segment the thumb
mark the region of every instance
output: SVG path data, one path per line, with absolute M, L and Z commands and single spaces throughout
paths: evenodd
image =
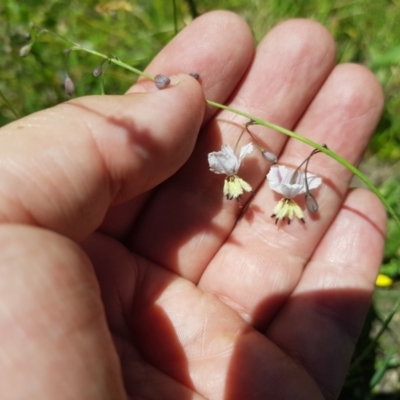
M 51 229 L 80 241 L 99 226 L 109 206 L 113 203 L 126 201 L 152 188 L 170 176 L 179 169 L 191 154 L 203 119 L 205 103 L 202 91 L 198 82 L 187 74 L 171 77 L 171 85 L 164 90 L 129 94 L 121 96 L 94 96 L 79 98 L 29 116 L 8 125 L 0 130 L 0 222 L 15 222 L 36 225 Z

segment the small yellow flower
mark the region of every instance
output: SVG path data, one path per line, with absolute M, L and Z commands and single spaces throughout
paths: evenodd
M 383 274 L 378 274 L 376 281 L 376 286 L 381 287 L 388 287 L 392 285 L 393 284 L 393 280 L 388 276 Z

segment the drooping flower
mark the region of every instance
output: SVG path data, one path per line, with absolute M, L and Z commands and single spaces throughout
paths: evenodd
M 309 190 L 318 188 L 322 182 L 321 178 L 309 173 L 306 174 L 298 169 L 294 169 L 281 165 L 273 165 L 270 170 L 267 176 L 270 188 L 284 197 L 282 198 L 275 207 L 271 216 L 272 217 L 276 218 L 275 223 L 288 217 L 288 223 L 290 223 L 294 216 L 295 216 L 305 223 L 303 212 L 297 203 L 292 198 L 304 193 L 310 195 Z M 317 203 L 314 197 L 311 198 L 314 200 L 312 208 L 316 211 L 318 208 Z
M 226 198 L 230 200 L 233 199 L 240 201 L 241 195 L 245 192 L 251 192 L 253 187 L 237 175 L 237 173 L 244 158 L 253 151 L 253 145 L 250 143 L 241 148 L 239 156 L 238 158 L 230 146 L 222 145 L 221 151 L 209 153 L 208 158 L 209 166 L 211 171 L 217 174 L 223 174 L 227 175 L 224 182 L 223 193 Z

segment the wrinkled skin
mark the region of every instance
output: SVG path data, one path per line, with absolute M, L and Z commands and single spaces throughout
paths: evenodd
M 172 80 L 171 86 L 158 92 L 153 83 L 142 79 L 123 96 L 93 96 L 76 99 L 14 122 L 0 130 L 0 356 L 0 399 L 147 399 L 151 400 L 228 399 L 335 399 L 340 391 L 371 297 L 384 243 L 385 213 L 376 196 L 363 189 L 348 190 L 351 174 L 323 153 L 312 157 L 308 170 L 323 178 L 323 185 L 314 192 L 319 204 L 318 214 L 305 213 L 306 223 L 275 224 L 270 215 L 280 196 L 270 190 L 264 179 L 270 165 L 257 151 L 245 159 L 239 173 L 257 193 L 244 195 L 241 204 L 222 198 L 223 176 L 208 171 L 207 153 L 220 150 L 222 144 L 234 145 L 245 119 L 205 105 L 204 98 L 223 103 L 293 130 L 327 146 L 357 165 L 378 120 L 383 105 L 382 91 L 373 75 L 362 66 L 346 64 L 334 67 L 335 53 L 333 40 L 323 26 L 308 20 L 289 20 L 272 29 L 254 51 L 250 29 L 237 15 L 221 11 L 207 14 L 194 21 L 158 54 L 146 71 L 151 74 L 166 73 Z M 280 163 L 296 168 L 311 152 L 307 145 L 260 126 L 249 127 L 266 149 L 278 155 Z M 200 73 L 200 82 L 186 74 Z

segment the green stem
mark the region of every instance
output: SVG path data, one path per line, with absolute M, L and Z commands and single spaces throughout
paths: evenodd
M 350 371 L 351 372 L 358 367 L 363 360 L 368 356 L 369 352 L 373 350 L 382 334 L 384 333 L 392 319 L 397 312 L 400 307 L 400 297 L 395 304 L 393 308 L 390 313 L 385 319 L 382 326 L 378 332 L 371 341 L 365 348 L 358 358 L 351 364 Z
M 234 154 L 238 153 L 237 152 L 237 149 L 240 141 L 242 137 L 244 132 L 245 132 L 246 128 L 244 128 L 241 132 L 237 140 L 233 150 Z
M 42 29 L 35 27 L 36 29 L 40 29 L 38 35 L 38 36 L 42 34 L 47 33 L 52 35 L 73 46 L 68 50 L 75 51 L 83 51 L 107 60 L 107 58 L 110 62 L 146 78 L 150 80 L 154 80 L 153 76 L 131 66 L 121 61 L 115 57 L 110 57 L 94 50 L 88 49 L 75 42 L 71 41 L 56 33 L 46 29 Z
M 175 35 L 177 35 L 178 31 L 177 11 L 177 9 L 176 1 L 172 0 L 173 7 L 173 11 L 174 29 Z
M 364 183 L 373 192 L 377 195 L 395 221 L 398 227 L 400 228 L 400 221 L 395 212 L 385 198 L 369 179 L 354 166 L 334 152 L 327 148 L 307 138 L 289 130 L 269 122 L 260 119 L 254 116 L 239 110 L 208 100 L 205 100 L 207 104 L 218 108 L 232 112 L 252 120 L 258 124 L 274 130 L 305 143 L 317 149 L 321 152 L 324 153 L 334 159 L 348 169 Z
M 146 78 L 150 80 L 154 80 L 154 77 L 151 75 L 141 71 L 140 70 L 129 65 L 119 60 L 118 58 L 106 56 L 106 55 L 93 50 L 88 49 L 83 47 L 79 45 L 74 44 L 74 46 L 69 50 L 74 51 L 83 51 L 88 53 L 99 57 L 104 59 L 109 60 L 109 62 L 119 66 Z

